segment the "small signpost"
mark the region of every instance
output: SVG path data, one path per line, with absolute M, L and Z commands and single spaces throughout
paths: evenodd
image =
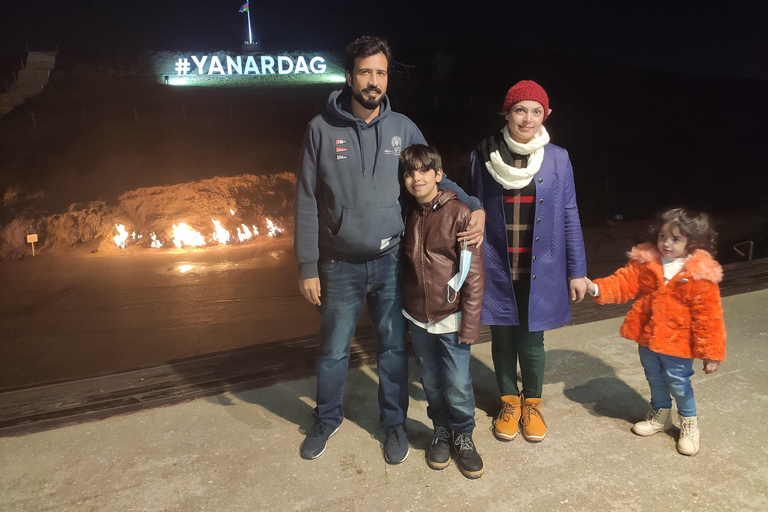
M 34 245 L 38 240 L 38 235 L 36 234 L 30 234 L 26 236 L 27 243 L 31 243 L 32 247 L 32 252 L 33 258 L 35 255 L 35 250 Z

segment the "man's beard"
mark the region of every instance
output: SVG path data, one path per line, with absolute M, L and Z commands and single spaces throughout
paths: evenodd
M 383 95 L 375 99 L 373 98 L 367 98 L 363 96 L 363 92 L 370 91 L 374 91 L 380 94 L 381 90 L 377 88 L 368 88 L 364 90 L 359 92 L 352 90 L 352 95 L 355 100 L 367 110 L 373 110 L 379 107 L 383 98 Z

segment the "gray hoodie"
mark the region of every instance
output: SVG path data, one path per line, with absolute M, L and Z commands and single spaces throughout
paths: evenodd
M 351 114 L 351 95 L 345 91 L 335 91 L 329 97 L 324 113 L 315 117 L 307 126 L 297 172 L 294 249 L 299 268 L 299 279 L 318 277 L 318 260 L 335 259 L 359 262 L 371 260 L 396 250 L 404 227 L 400 198 L 401 191 L 398 176 L 398 162 L 400 150 L 412 144 L 426 144 L 424 137 L 415 124 L 407 117 L 391 110 L 388 98 L 384 95 L 379 115 L 368 124 Z M 479 208 L 479 201 L 468 196 L 454 183 L 444 178 L 440 185 L 455 191 L 463 202 L 474 209 Z

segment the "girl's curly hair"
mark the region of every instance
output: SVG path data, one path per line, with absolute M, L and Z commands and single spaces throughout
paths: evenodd
M 663 212 L 658 218 L 652 229 L 652 234 L 656 240 L 663 225 L 670 224 L 670 228 L 677 227 L 681 235 L 685 236 L 688 240 L 686 248 L 688 254 L 697 249 L 706 250 L 714 256 L 716 253 L 716 243 L 717 233 L 713 226 L 709 215 L 702 212 L 689 211 L 682 208 L 676 208 Z

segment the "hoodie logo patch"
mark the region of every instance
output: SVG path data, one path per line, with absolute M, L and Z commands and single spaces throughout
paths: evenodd
M 392 149 L 385 149 L 384 153 L 390 155 L 399 156 L 401 149 L 402 143 L 402 139 L 398 136 L 394 136 L 391 140 Z
M 335 141 L 335 146 L 336 160 L 343 160 L 348 159 L 348 156 L 338 154 L 349 151 L 349 148 L 341 146 L 344 144 L 348 144 L 349 141 L 342 139 L 337 138 Z

